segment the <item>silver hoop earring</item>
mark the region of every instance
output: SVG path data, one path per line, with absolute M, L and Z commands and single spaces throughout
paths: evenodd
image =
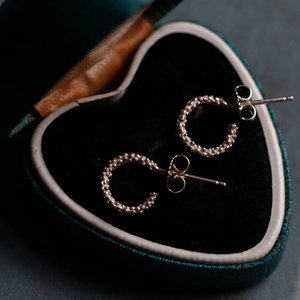
M 228 125 L 228 133 L 224 142 L 213 148 L 206 148 L 196 144 L 187 134 L 186 125 L 188 116 L 194 109 L 203 104 L 207 104 L 219 106 L 227 108 L 237 108 L 239 112 L 240 118 L 243 121 L 251 121 L 255 119 L 257 113 L 255 106 L 263 104 L 287 101 L 293 100 L 293 96 L 270 99 L 252 100 L 252 90 L 246 86 L 240 85 L 235 88 L 236 97 L 237 95 L 236 103 L 232 104 L 229 104 L 222 98 L 211 96 L 202 96 L 191 99 L 182 110 L 177 121 L 177 129 L 182 142 L 188 147 L 190 151 L 205 157 L 214 157 L 228 151 L 233 145 L 237 136 L 238 127 L 235 123 Z
M 144 156 L 134 153 L 128 154 L 126 153 L 119 156 L 110 161 L 108 165 L 103 171 L 101 181 L 101 189 L 105 200 L 110 207 L 113 208 L 119 212 L 125 214 L 140 214 L 151 207 L 155 202 L 158 194 L 154 192 L 151 192 L 146 199 L 146 201 L 137 206 L 126 206 L 115 200 L 110 191 L 110 179 L 112 176 L 112 172 L 122 165 L 129 162 L 141 165 L 147 168 L 151 171 L 161 174 L 167 174 L 166 183 L 167 189 L 171 192 L 176 194 L 181 192 L 185 189 L 186 185 L 185 179 L 190 179 L 205 183 L 217 185 L 226 186 L 225 182 L 218 181 L 187 174 L 186 173 L 190 165 L 190 161 L 185 155 L 181 154 L 174 156 L 171 161 L 168 170 L 160 168 L 155 162 Z M 176 161 L 179 159 L 183 159 L 186 165 L 182 170 L 176 166 Z M 175 190 L 172 187 L 172 182 L 177 181 L 181 186 L 180 188 Z

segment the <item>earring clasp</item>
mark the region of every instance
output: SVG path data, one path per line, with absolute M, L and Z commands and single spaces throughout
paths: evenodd
M 235 104 L 228 104 L 228 107 L 236 107 L 239 109 L 240 119 L 244 121 L 250 121 L 254 120 L 257 114 L 256 105 L 260 105 L 264 104 L 291 101 L 293 100 L 293 96 L 284 97 L 268 99 L 252 100 L 252 90 L 248 87 L 244 85 L 240 85 L 236 87 L 235 86 L 235 91 L 237 98 L 237 103 Z

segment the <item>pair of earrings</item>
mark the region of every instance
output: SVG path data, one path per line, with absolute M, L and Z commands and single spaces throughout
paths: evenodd
M 158 194 L 152 191 L 146 199 L 146 201 L 137 206 L 126 206 L 115 200 L 111 193 L 109 183 L 112 176 L 112 172 L 122 165 L 129 162 L 141 165 L 154 172 L 167 175 L 166 182 L 167 189 L 173 193 L 180 193 L 185 189 L 186 185 L 185 179 L 190 179 L 199 181 L 205 183 L 220 185 L 225 187 L 227 183 L 192 175 L 186 173 L 190 165 L 190 161 L 185 155 L 181 154 L 174 156 L 171 160 L 168 170 L 160 168 L 155 162 L 144 156 L 134 153 L 128 154 L 126 153 L 111 160 L 108 165 L 103 171 L 101 181 L 101 188 L 104 198 L 108 205 L 123 214 L 139 214 L 150 208 L 154 204 Z M 235 123 L 228 126 L 228 133 L 224 142 L 213 148 L 206 148 L 196 144 L 187 134 L 186 126 L 188 115 L 199 106 L 203 104 L 207 104 L 221 106 L 227 108 L 238 108 L 241 121 L 250 121 L 255 119 L 257 113 L 255 106 L 257 105 L 278 102 L 293 100 L 293 97 L 286 97 L 270 99 L 252 100 L 252 90 L 245 85 L 240 85 L 235 88 L 237 99 L 236 104 L 229 104 L 222 98 L 211 96 L 202 96 L 191 99 L 181 111 L 177 123 L 177 129 L 180 137 L 184 145 L 192 152 L 208 158 L 217 156 L 229 150 L 233 145 L 237 136 L 238 127 Z M 179 160 L 185 161 L 186 166 L 183 168 L 178 168 L 176 164 Z M 180 188 L 174 189 L 172 184 L 176 181 Z

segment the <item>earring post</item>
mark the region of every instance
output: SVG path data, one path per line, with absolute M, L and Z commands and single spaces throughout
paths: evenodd
M 183 175 L 179 175 L 177 176 L 181 176 L 185 178 L 196 180 L 202 182 L 208 183 L 210 184 L 219 185 L 225 187 L 226 187 L 226 183 L 221 181 L 214 180 L 205 178 L 192 175 L 188 174 L 181 174 Z
M 206 183 L 223 186 L 224 187 L 226 187 L 226 183 L 224 182 L 210 179 L 197 176 L 188 174 L 185 174 L 175 171 L 172 170 L 172 176 L 176 176 L 189 179 L 195 180 L 201 182 Z M 169 171 L 158 167 L 154 169 L 161 174 L 169 174 Z
M 258 105 L 272 103 L 283 102 L 288 101 L 292 101 L 294 99 L 293 96 L 288 96 L 290 97 L 284 97 L 268 99 L 254 100 L 249 101 L 251 105 L 256 105 L 254 106 Z

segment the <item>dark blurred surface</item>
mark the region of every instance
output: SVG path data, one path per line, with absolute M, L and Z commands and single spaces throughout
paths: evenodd
M 89 276 L 88 272 L 77 272 L 61 263 L 60 259 L 55 258 L 34 243 L 24 237 L 16 228 L 11 226 L 5 218 L 0 220 L 0 299 L 159 299 L 260 299 L 289 300 L 300 299 L 300 258 L 299 254 L 300 238 L 299 232 L 300 224 L 300 205 L 298 199 L 299 191 L 299 170 L 300 156 L 298 150 L 300 145 L 299 138 L 300 121 L 298 115 L 300 108 L 299 98 L 300 94 L 298 87 L 300 78 L 300 41 L 299 37 L 300 27 L 300 2 L 272 0 L 261 1 L 255 0 L 239 1 L 235 0 L 223 1 L 185 0 L 160 22 L 165 23 L 172 21 L 192 21 L 207 26 L 232 43 L 244 59 L 261 84 L 264 92 L 269 97 L 275 97 L 293 95 L 295 100 L 289 103 L 273 105 L 286 146 L 289 159 L 292 178 L 293 196 L 293 217 L 292 226 L 287 245 L 282 261 L 274 273 L 262 282 L 255 286 L 244 290 L 232 291 L 205 292 L 194 290 L 173 291 L 169 288 L 149 286 L 149 290 L 140 287 L 133 282 L 126 287 L 116 282 L 108 282 L 104 279 Z

